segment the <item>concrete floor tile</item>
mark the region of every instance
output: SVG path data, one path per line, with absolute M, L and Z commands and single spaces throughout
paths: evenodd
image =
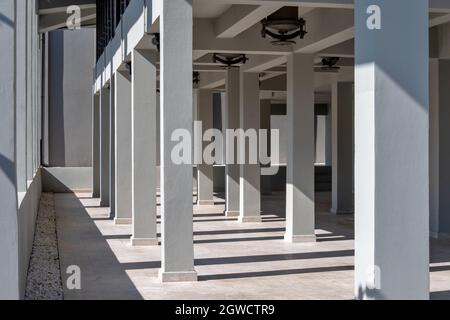
M 60 255 L 62 268 L 75 264 L 79 265 L 82 271 L 84 287 L 79 291 L 65 290 L 65 299 L 192 299 L 196 300 L 225 299 L 339 299 L 348 300 L 354 298 L 353 289 L 354 249 L 353 215 L 333 215 L 329 213 L 330 193 L 318 193 L 316 197 L 316 226 L 317 242 L 292 244 L 283 241 L 285 226 L 283 216 L 284 194 L 275 194 L 262 198 L 263 223 L 240 224 L 236 219 L 223 217 L 223 200 L 217 196 L 215 206 L 194 207 L 194 250 L 199 281 L 194 283 L 160 283 L 158 279 L 160 264 L 160 247 L 134 247 L 130 246 L 131 226 L 116 226 L 109 216 L 109 208 L 99 208 L 99 199 L 91 199 L 89 194 L 75 195 L 71 194 L 55 195 L 55 205 Z M 433 240 L 431 244 L 431 290 L 433 299 L 450 298 L 450 242 Z

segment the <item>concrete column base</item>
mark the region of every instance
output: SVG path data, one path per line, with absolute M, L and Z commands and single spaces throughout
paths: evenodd
M 288 235 L 286 234 L 284 238 L 285 240 L 286 241 L 290 243 L 312 243 L 316 242 L 317 239 L 315 235 Z
M 439 239 L 439 233 L 431 231 L 430 232 L 430 238 L 435 239 Z
M 161 269 L 159 272 L 159 279 L 162 283 L 181 282 L 197 282 L 198 280 L 198 276 L 196 271 L 188 272 L 163 272 Z
M 258 223 L 262 222 L 262 218 L 259 216 L 239 216 L 239 217 L 238 221 L 242 223 Z
M 132 246 L 158 246 L 159 244 L 159 240 L 150 238 L 148 239 L 140 238 L 136 238 L 132 237 L 130 241 Z
M 115 225 L 131 225 L 132 223 L 132 218 L 115 218 L 114 221 Z
M 349 214 L 353 214 L 354 212 L 354 210 L 352 209 L 341 209 L 331 208 L 330 212 L 333 214 L 338 215 Z
M 239 211 L 227 211 L 227 209 L 224 213 L 226 217 L 239 217 L 240 213 Z
M 214 206 L 215 204 L 214 200 L 198 200 L 197 202 L 197 206 Z

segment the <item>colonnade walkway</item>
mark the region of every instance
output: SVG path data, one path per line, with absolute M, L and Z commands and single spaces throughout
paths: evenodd
M 57 194 L 54 196 L 63 285 L 69 276 L 65 272 L 69 266 L 78 265 L 81 270 L 81 290 L 70 290 L 64 285 L 64 299 L 195 299 L 354 299 L 353 280 L 354 258 L 353 215 L 336 216 L 329 213 L 331 194 L 319 192 L 316 196 L 316 214 L 317 242 L 293 244 L 283 241 L 285 226 L 284 217 L 277 215 L 284 212 L 285 195 L 279 192 L 262 198 L 263 223 L 241 223 L 233 218 L 227 218 L 223 215 L 224 205 L 223 197 L 217 194 L 215 206 L 194 207 L 194 238 L 195 260 L 199 281 L 194 283 L 161 283 L 158 279 L 160 264 L 160 247 L 134 247 L 130 246 L 131 225 L 115 225 L 109 214 L 109 209 L 100 207 L 100 199 L 91 199 L 90 194 Z M 450 299 L 450 240 L 432 240 L 430 272 L 432 299 Z

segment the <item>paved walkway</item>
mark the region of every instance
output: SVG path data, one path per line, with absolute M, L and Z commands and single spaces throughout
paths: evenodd
M 64 273 L 68 266 L 76 265 L 82 269 L 82 290 L 64 290 L 65 299 L 353 299 L 353 263 L 354 257 L 353 216 L 334 216 L 328 212 L 329 194 L 317 194 L 317 230 L 318 242 L 314 244 L 288 244 L 283 239 L 285 221 L 279 214 L 284 212 L 284 194 L 277 194 L 263 198 L 264 223 L 239 224 L 234 218 L 225 218 L 222 213 L 224 209 L 223 201 L 218 197 L 216 206 L 195 208 L 194 219 L 195 262 L 200 281 L 194 283 L 178 283 L 160 284 L 157 277 L 160 264 L 160 247 L 130 247 L 131 226 L 116 226 L 108 216 L 108 208 L 99 208 L 99 201 L 84 194 L 56 194 L 55 201 L 60 257 L 64 285 L 68 276 Z M 431 288 L 433 299 L 450 298 L 450 241 L 432 241 Z

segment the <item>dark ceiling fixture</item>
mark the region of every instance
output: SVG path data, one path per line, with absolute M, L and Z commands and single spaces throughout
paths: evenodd
M 157 47 L 158 52 L 160 52 L 160 33 L 153 33 L 152 36 L 153 34 L 152 44 Z
M 130 76 L 132 76 L 132 64 L 131 62 L 127 62 L 125 65 L 125 67 Z
M 198 72 L 193 72 L 193 83 L 195 88 L 197 88 L 200 81 L 200 73 Z
M 330 72 L 338 72 L 340 69 L 339 65 L 338 67 L 337 65 L 340 60 L 340 58 L 338 57 L 326 57 L 322 59 L 321 63 L 322 64 L 316 67 L 320 70 L 317 71 Z
M 216 63 L 218 62 L 226 66 L 226 68 L 231 68 L 239 64 L 245 64 L 248 60 L 248 59 L 245 54 L 230 54 L 218 53 L 214 53 L 213 56 L 213 62 Z
M 296 44 L 295 38 L 303 39 L 307 33 L 306 28 L 306 22 L 303 18 L 299 18 L 299 14 L 298 7 L 284 7 L 279 10 L 265 19 L 261 22 L 263 26 L 262 31 L 262 37 L 265 38 L 268 36 L 273 39 L 272 44 L 278 46 L 287 46 Z

